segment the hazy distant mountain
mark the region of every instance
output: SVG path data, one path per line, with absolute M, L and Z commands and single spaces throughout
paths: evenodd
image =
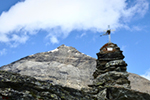
M 129 73 L 129 77 L 128 77 L 131 83 L 130 82 L 131 88 L 132 89 L 137 90 L 141 92 L 149 93 L 150 95 L 150 81 L 146 79 L 145 78 L 138 75 L 137 74 Z
M 39 53 L 25 57 L 19 60 L 7 65 L 1 67 L 0 69 L 12 72 L 15 72 L 23 75 L 27 75 L 37 78 L 35 79 L 46 80 L 53 83 L 54 84 L 59 84 L 65 86 L 71 87 L 77 89 L 85 88 L 88 86 L 86 85 L 92 84 L 93 80 L 93 76 L 92 75 L 96 68 L 96 59 L 86 55 L 80 52 L 74 48 L 63 45 L 61 45 L 61 46 L 51 51 Z M 145 92 L 150 94 L 150 81 L 140 76 L 135 74 L 129 73 L 129 79 L 131 82 L 131 88 L 138 91 Z

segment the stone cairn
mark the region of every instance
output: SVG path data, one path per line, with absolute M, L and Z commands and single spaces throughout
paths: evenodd
M 98 58 L 97 61 L 97 65 L 96 67 L 97 69 L 93 74 L 95 80 L 93 81 L 93 85 L 97 87 L 119 87 L 126 88 L 130 89 L 130 81 L 128 79 L 128 74 L 126 70 L 127 70 L 126 66 L 127 66 L 126 62 L 124 60 L 123 61 L 124 57 L 121 50 L 120 49 L 116 44 L 112 43 L 108 43 L 106 44 L 101 48 L 99 53 L 97 53 Z

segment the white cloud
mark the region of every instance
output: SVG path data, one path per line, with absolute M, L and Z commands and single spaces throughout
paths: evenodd
M 133 26 L 133 30 L 140 31 L 142 30 L 142 27 L 137 26 Z
M 80 37 L 82 38 L 82 37 L 86 35 L 85 31 L 84 33 L 82 33 Z
M 56 37 L 55 36 L 51 36 L 53 37 L 50 37 L 51 42 L 54 43 L 59 43 Z
M 144 75 L 140 75 L 143 77 L 149 80 L 150 80 L 150 68 Z
M 7 50 L 5 48 L 1 50 L 0 51 L 0 56 L 5 55 Z
M 132 6 L 128 7 L 128 2 L 125 1 L 127 0 L 25 0 L 25 1 L 17 3 L 17 4 L 11 7 L 9 11 L 5 12 L 2 13 L 0 17 L 0 41 L 3 42 L 7 42 L 16 41 L 16 40 L 21 43 L 23 42 L 23 43 L 29 38 L 27 38 L 22 41 L 22 35 L 17 35 L 20 34 L 24 34 L 24 32 L 28 34 L 29 35 L 38 33 L 39 30 L 44 30 L 48 32 L 50 37 L 51 42 L 55 43 L 59 43 L 58 38 L 64 37 L 63 38 L 67 37 L 72 30 L 83 30 L 100 31 L 104 30 L 108 25 L 112 25 L 110 26 L 115 29 L 115 28 L 122 27 L 124 22 L 129 22 L 136 14 L 144 16 L 148 9 L 148 2 L 145 0 L 133 0 L 136 1 Z M 15 38 L 14 36 L 14 32 L 16 33 Z
M 12 39 L 10 40 L 15 41 L 21 43 L 25 43 L 28 38 L 28 36 L 22 35 L 24 36 L 19 36 L 15 34 L 13 34 L 12 37 Z
M 85 36 L 86 36 L 86 34 L 88 33 L 84 32 L 81 34 L 76 36 L 76 38 L 81 38 Z

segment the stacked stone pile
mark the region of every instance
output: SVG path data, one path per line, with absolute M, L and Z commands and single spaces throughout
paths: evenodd
M 97 61 L 97 67 L 96 65 L 97 70 L 93 73 L 94 78 L 95 78 L 94 82 L 93 82 L 95 86 L 115 86 L 119 87 L 130 88 L 130 81 L 128 79 L 128 74 L 126 70 L 127 69 L 126 67 L 127 65 L 125 61 L 123 61 L 124 57 L 121 50 L 120 49 L 116 44 L 112 43 L 108 43 L 106 44 L 101 48 L 99 53 L 97 53 L 98 58 Z
M 94 100 L 150 100 L 150 96 L 147 94 L 142 93 L 142 95 L 141 96 L 141 92 L 135 91 L 131 89 L 130 88 L 130 82 L 128 79 L 128 72 L 125 70 L 127 69 L 126 67 L 127 65 L 125 61 L 123 61 L 124 57 L 121 50 L 120 49 L 116 44 L 112 43 L 107 43 L 101 48 L 99 53 L 97 53 L 98 58 L 96 62 L 97 62 L 96 70 L 93 74 L 94 78 L 95 78 L 92 85 L 89 85 L 89 89 L 85 90 L 90 94 L 93 95 L 96 99 Z

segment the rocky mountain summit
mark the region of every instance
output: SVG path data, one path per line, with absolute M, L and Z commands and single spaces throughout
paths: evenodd
M 74 48 L 63 45 L 59 47 L 54 50 L 47 52 L 39 53 L 25 57 L 19 60 L 7 65 L 0 67 L 0 70 L 6 70 L 4 71 L 0 71 L 0 96 L 5 99 L 6 98 L 12 98 L 9 100 L 69 100 L 126 100 L 150 100 L 149 90 L 150 85 L 149 81 L 134 74 L 129 73 L 126 71 L 127 67 L 127 63 L 123 59 L 124 57 L 119 47 L 115 44 L 111 43 L 107 43 L 101 48 L 99 53 L 97 53 L 98 59 L 93 58 L 86 55 L 78 51 Z M 137 86 L 142 86 L 140 81 L 144 81 L 145 87 L 143 88 Z M 18 72 L 20 74 L 14 74 Z M 147 93 L 141 93 L 145 91 Z M 136 82 L 136 87 L 135 85 Z
M 92 84 L 93 76 L 92 78 L 93 71 L 94 73 L 96 63 L 95 61 L 96 59 L 86 55 L 80 52 L 74 48 L 63 45 L 61 45 L 61 46 L 51 51 L 40 53 L 39 53 L 25 57 L 19 60 L 7 65 L 1 67 L 0 69 L 3 70 L 18 73 L 22 75 L 26 75 L 34 77 L 37 79 L 48 81 L 52 82 L 54 84 L 58 84 L 64 86 L 80 89 L 88 86 L 88 84 Z

